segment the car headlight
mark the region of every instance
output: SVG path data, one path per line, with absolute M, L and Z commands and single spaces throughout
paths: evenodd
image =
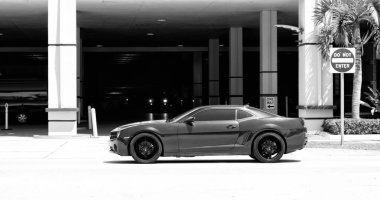
M 116 128 L 112 130 L 111 133 L 112 133 L 117 136 L 115 137 L 118 138 L 120 136 L 121 130 L 120 128 Z

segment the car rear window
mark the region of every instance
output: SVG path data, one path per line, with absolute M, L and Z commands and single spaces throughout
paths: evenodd
M 270 117 L 274 117 L 278 116 L 278 115 L 268 112 L 252 107 L 246 107 L 250 110 L 254 112 L 252 113 L 256 114 L 254 115 L 260 118 Z
M 253 115 L 245 111 L 241 110 L 237 110 L 237 119 L 243 119 L 246 118 L 254 116 Z

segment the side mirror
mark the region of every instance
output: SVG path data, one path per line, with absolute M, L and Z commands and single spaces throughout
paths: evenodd
M 187 124 L 192 125 L 193 125 L 194 121 L 195 121 L 195 117 L 192 116 L 192 117 L 187 118 L 184 122 Z

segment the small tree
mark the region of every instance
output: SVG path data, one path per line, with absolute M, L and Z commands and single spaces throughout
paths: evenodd
M 317 39 L 319 48 L 324 58 L 327 60 L 329 59 L 329 48 L 332 43 L 339 47 L 354 47 L 356 51 L 355 70 L 353 83 L 352 102 L 352 118 L 356 119 L 360 119 L 360 111 L 359 109 L 361 96 L 362 76 L 362 58 L 361 60 L 363 46 L 371 39 L 378 41 L 379 33 L 379 23 L 378 14 L 380 10 L 380 4 L 379 0 L 321 0 L 316 6 L 314 10 L 314 18 L 315 24 L 318 30 Z M 361 34 L 364 29 L 365 34 Z
M 371 114 L 374 115 L 376 111 L 377 112 L 380 112 L 380 94 L 378 90 L 377 89 L 373 89 L 370 87 L 368 87 L 369 92 L 364 92 L 365 96 L 366 95 L 365 99 L 367 99 L 370 103 L 370 104 L 366 102 L 362 101 L 361 100 L 361 105 L 365 106 L 371 109 Z

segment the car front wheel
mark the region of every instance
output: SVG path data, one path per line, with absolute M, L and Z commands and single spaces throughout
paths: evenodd
M 134 160 L 139 163 L 145 163 L 143 164 L 151 163 L 155 162 L 159 157 L 160 156 L 162 151 L 162 147 L 160 142 L 157 137 L 151 134 L 147 133 L 141 133 L 136 136 L 131 140 L 130 147 L 129 146 L 130 153 Z
M 285 143 L 284 141 L 278 134 L 270 132 L 269 132 L 259 135 L 254 141 L 252 151 L 253 157 L 257 159 L 258 161 L 268 163 L 272 162 L 276 162 L 281 159 L 281 158 L 285 152 Z

